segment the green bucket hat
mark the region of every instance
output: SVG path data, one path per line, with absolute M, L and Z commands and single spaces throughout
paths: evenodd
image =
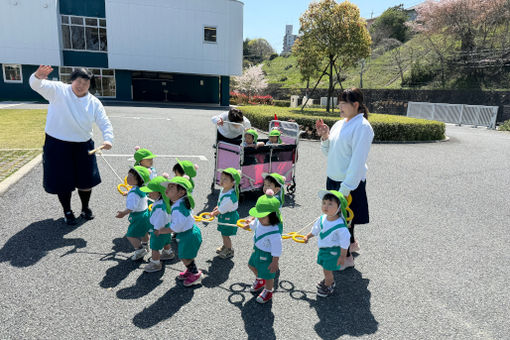
M 246 130 L 245 134 L 249 134 L 253 136 L 254 140 L 254 143 L 257 143 L 258 139 L 258 132 L 257 134 L 256 130 L 252 129 L 247 129 L 249 130 Z
M 146 185 L 150 180 L 150 171 L 146 168 L 142 166 L 137 165 L 130 168 L 136 171 L 138 175 L 142 178 L 143 182 L 143 185 Z
M 134 155 L 135 162 L 135 166 L 138 165 L 140 165 L 140 161 L 144 159 L 152 159 L 156 157 L 156 155 L 155 155 L 150 151 L 147 149 L 141 148 L 137 150 L 136 151 Z
M 161 193 L 163 201 L 165 202 L 166 209 L 167 213 L 171 213 L 171 205 L 169 199 L 165 194 L 165 192 L 167 188 L 168 187 L 162 184 L 164 183 L 168 183 L 168 179 L 162 176 L 158 176 L 154 178 L 153 178 L 147 185 L 139 189 L 143 192 L 149 193 L 150 192 L 157 192 Z
M 228 168 L 221 171 L 224 173 L 231 175 L 235 182 L 235 184 L 234 186 L 237 197 L 239 200 L 239 187 L 241 179 L 241 172 L 238 170 L 234 168 Z
M 338 198 L 340 202 L 340 208 L 344 219 L 348 217 L 346 209 L 348 204 L 347 200 L 341 192 L 334 190 L 320 190 L 318 194 L 319 198 L 322 200 L 326 194 L 331 194 Z
M 281 200 L 282 200 L 281 204 L 283 207 L 285 195 L 284 186 L 285 188 L 285 177 L 277 173 L 270 173 L 272 174 L 266 173 L 262 173 L 263 180 L 264 179 L 269 176 L 270 177 L 272 177 L 274 179 L 280 184 L 281 188 L 280 193 L 281 191 Z
M 275 212 L 281 221 L 280 210 L 279 211 L 280 206 L 280 202 L 276 197 L 265 194 L 260 197 L 257 201 L 255 206 L 248 211 L 250 215 L 257 218 L 264 217 L 268 215 L 273 212 Z
M 275 136 L 279 137 L 278 138 L 278 143 L 282 143 L 282 141 L 280 137 L 281 136 L 281 132 L 277 129 L 272 129 L 269 134 L 270 137 Z
M 176 158 L 177 163 L 180 165 L 183 170 L 185 175 L 189 176 L 189 182 L 190 182 L 192 186 L 192 191 L 194 188 L 194 181 L 191 179 L 197 175 L 196 168 L 195 164 L 190 161 L 186 160 L 182 161 Z
M 180 186 L 186 190 L 188 199 L 189 199 L 190 205 L 192 210 L 195 206 L 195 203 L 193 198 L 191 195 L 192 187 L 191 183 L 187 178 L 178 176 L 174 176 L 171 180 L 167 180 L 162 184 L 166 186 L 167 186 L 172 183 Z

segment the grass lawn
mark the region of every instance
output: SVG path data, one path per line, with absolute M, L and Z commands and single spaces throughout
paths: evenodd
M 0 141 L 0 149 L 25 149 L 42 148 L 45 134 L 44 132 L 47 110 L 33 110 L 11 109 L 0 109 L 0 124 L 1 128 Z
M 1 129 L 0 138 L 0 182 L 9 176 L 42 152 L 42 148 L 45 134 L 44 132 L 47 110 L 0 109 L 0 125 Z

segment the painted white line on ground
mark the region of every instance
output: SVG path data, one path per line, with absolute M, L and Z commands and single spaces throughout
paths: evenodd
M 0 109 L 3 109 L 14 106 L 22 105 L 24 103 L 8 104 L 1 104 L 0 102 Z
M 120 118 L 133 119 L 138 120 L 142 119 L 153 120 L 164 120 L 169 121 L 172 119 L 168 118 L 150 117 L 140 117 L 122 116 L 107 116 L 110 118 Z
M 208 160 L 205 156 L 201 155 L 159 155 L 158 153 L 157 158 L 197 158 L 202 161 L 208 161 Z M 109 154 L 103 153 L 103 156 L 108 157 L 131 157 L 127 160 L 134 160 L 132 154 Z

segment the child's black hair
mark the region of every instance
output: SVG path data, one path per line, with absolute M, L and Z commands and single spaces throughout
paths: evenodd
M 324 195 L 323 200 L 328 200 L 336 202 L 339 208 L 341 205 L 341 203 L 338 197 L 332 194 L 329 193 Z
M 136 170 L 132 169 L 130 169 L 128 173 L 130 173 L 134 176 L 137 183 L 137 186 L 140 187 L 144 185 L 144 182 L 140 175 L 138 174 Z
M 271 183 L 275 185 L 276 187 L 281 188 L 281 184 L 273 177 L 271 176 L 267 176 L 266 175 L 265 180 L 267 180 Z
M 280 223 L 280 219 L 279 219 L 277 214 L 275 213 L 277 212 L 272 212 L 268 215 L 269 219 L 269 224 L 272 225 L 276 225 Z
M 81 78 L 87 80 L 92 80 L 93 78 L 94 77 L 92 72 L 91 72 L 86 68 L 81 67 L 79 68 L 75 68 L 72 72 L 70 78 L 71 81 L 73 81 L 77 79 L 77 78 Z
M 231 110 L 230 108 L 228 115 L 228 119 L 230 122 L 237 123 L 243 123 L 244 120 L 242 111 L 236 108 L 232 108 Z
M 176 163 L 173 168 L 172 171 L 175 173 L 179 173 L 182 177 L 185 173 L 184 170 L 180 164 L 178 163 Z

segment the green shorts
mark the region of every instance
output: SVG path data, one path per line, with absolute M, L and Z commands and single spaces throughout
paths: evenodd
M 151 228 L 149 211 L 147 210 L 140 212 L 131 212 L 128 219 L 130 223 L 126 235 L 126 237 L 140 238 L 144 237 Z
M 254 246 L 253 251 L 249 260 L 249 265 L 257 269 L 257 277 L 264 279 L 274 279 L 277 273 L 271 273 L 268 268 L 271 263 L 273 258 L 271 254 L 268 252 L 263 251 L 258 248 Z
M 155 235 L 153 231 L 150 234 L 150 246 L 151 250 L 155 250 L 158 251 L 162 250 L 165 246 L 171 244 L 171 240 L 172 238 L 171 234 L 161 234 L 158 236 Z
M 185 232 L 177 233 L 178 247 L 178 255 L 180 259 L 194 259 L 197 255 L 197 254 L 202 242 L 202 238 L 200 229 L 194 224 L 193 227 Z
M 337 265 L 339 258 L 341 254 L 341 247 L 328 247 L 326 248 L 319 248 L 318 256 L 317 259 L 317 263 L 322 266 L 326 270 L 333 271 L 340 270 L 341 266 Z
M 218 225 L 217 230 L 220 231 L 222 236 L 232 236 L 237 234 L 238 227 L 235 227 L 223 225 L 220 223 L 236 224 L 239 218 L 239 215 L 237 211 L 232 211 L 234 212 L 229 212 L 224 214 L 220 214 L 218 217 Z

